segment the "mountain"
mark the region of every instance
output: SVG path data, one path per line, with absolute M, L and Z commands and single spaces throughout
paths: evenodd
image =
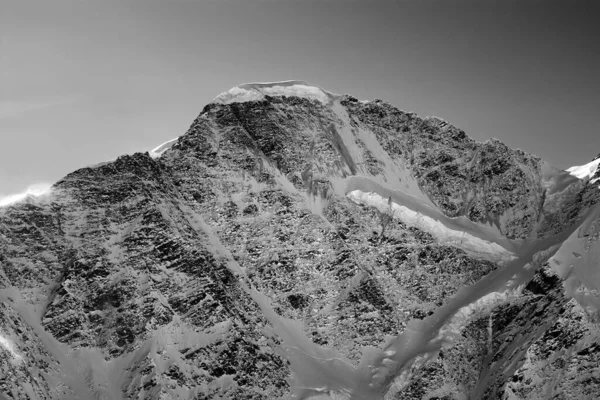
M 422 118 L 380 100 L 360 101 L 349 95 L 336 95 L 302 81 L 244 84 L 225 92 L 206 105 L 185 134 L 146 153 L 137 153 L 76 171 L 59 180 L 46 192 L 0 207 L 0 398 L 13 399 L 407 399 L 593 399 L 600 393 L 600 338 L 599 319 L 600 193 L 590 166 L 570 172 L 556 169 L 539 158 L 492 139 L 482 143 L 472 140 L 461 130 L 436 117 Z
M 566 170 L 574 176 L 580 179 L 588 179 L 591 184 L 596 183 L 600 178 L 600 170 L 598 167 L 600 164 L 600 154 L 590 162 L 584 165 L 572 167 Z

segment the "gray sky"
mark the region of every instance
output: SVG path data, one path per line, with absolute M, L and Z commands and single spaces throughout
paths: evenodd
M 587 162 L 600 152 L 596 123 L 597 108 L 600 104 L 598 7 L 593 1 L 475 0 L 363 1 L 341 0 L 224 0 L 204 1 L 182 0 L 94 1 L 0 0 L 0 197 L 40 182 L 53 182 L 77 168 L 138 151 L 145 151 L 184 133 L 205 104 L 220 93 L 242 82 L 302 79 L 336 93 L 349 93 L 361 99 L 385 99 L 403 110 L 442 117 L 479 141 L 493 137 L 537 155 L 562 168 Z

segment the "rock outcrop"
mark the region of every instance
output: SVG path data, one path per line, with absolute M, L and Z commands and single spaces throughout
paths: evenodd
M 379 100 L 364 102 L 347 95 L 339 96 L 296 81 L 277 84 L 244 85 L 223 94 L 205 107 L 185 134 L 151 154 L 138 153 L 69 174 L 53 185 L 50 193 L 0 208 L 0 397 L 19 399 L 263 399 L 322 396 L 357 399 L 466 399 L 595 398 L 600 393 L 598 299 L 594 271 L 600 251 L 599 189 L 522 151 L 511 149 L 495 139 L 481 144 L 438 117 L 421 118 Z M 364 202 L 345 196 L 352 191 L 377 194 L 382 203 Z M 439 226 L 451 233 L 440 236 Z

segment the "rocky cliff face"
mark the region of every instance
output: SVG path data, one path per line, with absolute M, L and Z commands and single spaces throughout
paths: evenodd
M 428 399 L 466 399 L 597 398 L 599 393 L 598 282 L 600 192 L 595 185 L 552 167 L 533 155 L 510 149 L 498 141 L 475 142 L 462 131 L 437 118 L 421 118 L 378 100 L 364 102 L 347 95 L 338 96 L 302 82 L 243 85 L 223 94 L 205 107 L 186 134 L 150 153 L 138 153 L 69 174 L 54 185 L 49 194 L 0 208 L 0 399 L 271 399 L 275 398 Z

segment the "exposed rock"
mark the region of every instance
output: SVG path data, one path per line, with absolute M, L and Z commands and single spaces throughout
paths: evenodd
M 310 88 L 306 96 L 287 83 L 277 90 L 264 86 L 245 86 L 206 106 L 186 134 L 154 154 L 136 153 L 93 168 L 76 170 L 56 183 L 49 194 L 0 208 L 0 397 L 20 399 L 120 398 L 271 399 L 294 393 L 300 398 L 329 392 L 361 398 L 415 399 L 504 398 L 582 398 L 600 393 L 596 370 L 600 356 L 592 290 L 577 298 L 590 302 L 582 305 L 565 294 L 564 285 L 583 291 L 568 276 L 583 277 L 584 267 L 567 276 L 554 266 L 562 259 L 588 261 L 598 249 L 598 188 L 547 166 L 538 158 L 493 140 L 477 143 L 459 129 L 435 117 L 421 118 L 378 100 L 367 102 Z M 400 202 L 424 217 L 502 248 L 514 258 L 502 265 L 461 243 L 440 243 L 425 224 L 414 224 L 372 206 L 356 203 L 345 196 L 349 191 L 378 192 L 390 205 Z M 311 386 L 310 379 L 325 379 L 339 367 L 356 374 L 355 387 Z M 380 358 L 376 371 L 365 370 L 360 362 L 367 345 L 379 348 Z M 402 364 L 393 344 L 422 333 Z M 294 348 L 281 334 L 280 327 L 295 326 L 290 337 L 308 339 Z M 298 368 L 308 356 L 322 369 Z M 266 296 L 268 304 L 259 302 L 256 292 Z M 373 380 L 359 387 L 363 376 Z

